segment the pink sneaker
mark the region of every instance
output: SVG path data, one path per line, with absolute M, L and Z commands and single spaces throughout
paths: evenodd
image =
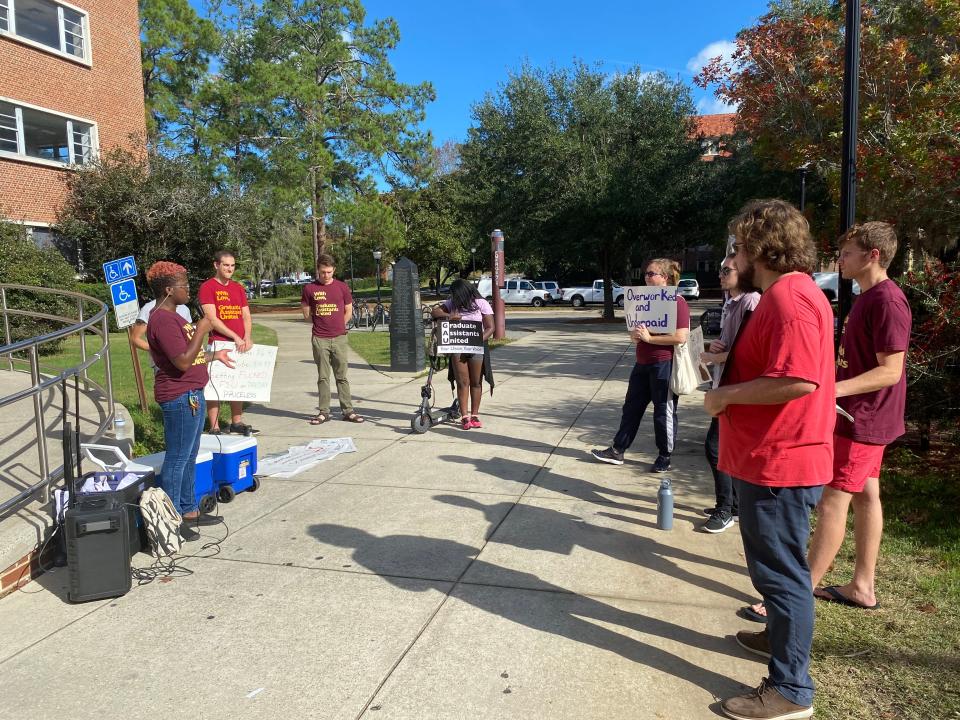
M 470 422 L 470 428 L 482 428 L 483 426 L 478 416 L 472 416 Z
M 465 415 L 461 419 L 462 430 L 468 430 L 474 427 L 470 417 Z

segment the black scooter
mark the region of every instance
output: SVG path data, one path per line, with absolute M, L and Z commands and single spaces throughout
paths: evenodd
M 458 399 L 454 397 L 452 405 L 438 409 L 434 407 L 434 389 L 432 383 L 435 372 L 446 368 L 449 361 L 446 356 L 438 354 L 437 350 L 439 343 L 439 324 L 435 319 L 428 347 L 429 369 L 425 384 L 421 388 L 421 403 L 410 422 L 413 433 L 423 434 L 429 431 L 433 426 L 449 420 L 456 420 L 462 417 Z

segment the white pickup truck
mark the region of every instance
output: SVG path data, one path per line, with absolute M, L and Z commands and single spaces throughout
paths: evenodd
M 600 279 L 594 281 L 592 286 L 584 287 L 563 288 L 562 301 L 571 303 L 573 307 L 581 307 L 589 303 L 604 303 L 604 281 Z M 615 305 L 619 307 L 623 307 L 624 297 L 624 288 L 613 282 L 613 300 Z

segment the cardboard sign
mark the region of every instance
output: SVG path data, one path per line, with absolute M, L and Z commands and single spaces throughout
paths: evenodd
M 652 334 L 672 334 L 676 331 L 677 315 L 677 286 L 633 286 L 625 288 L 624 303 L 625 317 L 628 331 L 640 326 L 646 326 Z
M 461 320 L 456 322 L 450 321 L 441 321 L 439 331 L 440 335 L 437 354 L 457 354 L 461 353 L 484 354 L 482 335 L 482 322 Z
M 230 356 L 236 364 L 235 368 L 228 368 L 223 363 L 215 361 L 209 363 L 210 380 L 204 390 L 205 400 L 264 402 L 270 402 L 273 372 L 276 360 L 277 348 L 273 346 L 255 345 L 245 353 L 236 352 L 234 342 L 217 341 L 213 345 L 214 350 L 226 349 L 230 351 Z

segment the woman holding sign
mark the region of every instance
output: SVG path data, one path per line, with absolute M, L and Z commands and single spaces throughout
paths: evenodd
M 199 534 L 188 526 L 220 522 L 220 518 L 201 517 L 195 501 L 195 464 L 205 417 L 204 388 L 208 380 L 207 362 L 217 359 L 229 367 L 235 366 L 226 349 L 211 353 L 204 351 L 203 342 L 212 325 L 207 318 L 202 318 L 194 325 L 182 318 L 176 311 L 178 305 L 185 305 L 190 298 L 187 270 L 176 263 L 160 261 L 149 267 L 146 277 L 158 302 L 147 323 L 147 341 L 156 369 L 154 384 L 155 399 L 162 409 L 166 450 L 159 484 L 184 520 L 179 533 L 188 541 L 199 539 Z
M 449 299 L 434 307 L 431 313 L 433 318 L 457 321 L 474 321 L 482 323 L 482 340 L 486 349 L 486 342 L 494 333 L 493 312 L 491 307 L 472 284 L 463 279 L 457 279 L 451 285 Z M 482 394 L 482 380 L 484 376 L 484 354 L 461 353 L 449 356 L 456 383 L 458 400 L 462 415 L 461 422 L 464 430 L 483 427 L 479 417 L 479 411 Z M 466 413 L 470 399 L 470 412 Z
M 676 307 L 676 327 L 673 333 L 651 333 L 647 326 L 641 325 L 630 331 L 631 340 L 636 343 L 636 363 L 631 374 L 622 411 L 621 423 L 611 446 L 603 450 L 593 450 L 592 455 L 596 460 L 617 465 L 623 465 L 623 454 L 634 440 L 647 406 L 652 402 L 654 407 L 654 430 L 658 456 L 651 469 L 652 472 L 665 472 L 670 468 L 672 451 L 675 445 L 677 432 L 676 408 L 678 399 L 670 389 L 670 382 L 674 347 L 685 342 L 689 333 L 690 319 L 689 308 L 685 300 L 674 292 Z M 646 266 L 645 285 L 659 287 L 671 286 L 675 289 L 679 281 L 679 265 L 670 259 L 653 259 Z

